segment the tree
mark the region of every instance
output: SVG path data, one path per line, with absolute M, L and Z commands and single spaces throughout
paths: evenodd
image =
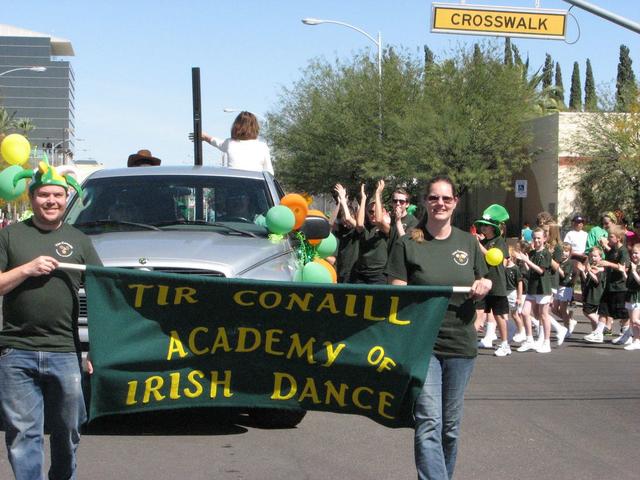
M 570 110 L 575 111 L 582 111 L 582 102 L 581 97 L 582 91 L 580 77 L 579 66 L 578 62 L 574 62 L 572 75 L 571 80 L 571 84 L 569 106 Z
M 0 134 L 5 135 L 9 133 L 14 129 L 16 124 L 15 119 L 15 112 L 11 114 L 4 108 L 0 106 Z
M 634 101 L 628 104 L 629 113 L 594 113 L 588 116 L 581 133 L 575 136 L 572 149 L 588 160 L 580 164 L 580 174 L 575 185 L 581 205 L 581 210 L 591 218 L 598 218 L 602 212 L 616 208 L 635 218 L 640 210 L 640 98 L 636 97 Z
M 29 132 L 33 131 L 36 127 L 32 120 L 28 118 L 20 118 L 15 121 L 15 129 L 24 136 L 28 137 Z
M 512 176 L 533 160 L 527 148 L 531 139 L 524 121 L 534 115 L 528 100 L 531 95 L 528 84 L 522 81 L 521 69 L 505 66 L 500 55 L 476 45 L 471 51 L 459 51 L 455 57 L 434 63 L 426 76 L 422 59 L 403 52 L 390 55 L 385 51 L 383 66 L 383 137 L 378 136 L 378 81 L 376 67 L 367 55 L 359 54 L 347 62 L 312 61 L 292 87 L 284 88 L 276 108 L 269 113 L 265 135 L 275 153 L 277 174 L 290 191 L 327 192 L 337 181 L 347 185 L 353 193 L 358 189 L 360 183 L 385 178 L 396 184 L 414 186 L 438 173 L 448 173 L 456 179 L 462 191 L 481 186 L 499 185 L 510 189 Z
M 426 45 L 424 45 L 424 63 L 425 69 L 429 69 L 434 63 L 434 55 L 431 49 Z
M 547 53 L 545 57 L 545 61 L 542 73 L 542 89 L 544 90 L 552 85 L 553 77 L 554 63 L 550 54 Z
M 505 37 L 504 52 L 504 64 L 508 66 L 512 66 L 514 63 L 513 51 L 510 37 Z
M 594 112 L 598 110 L 597 103 L 598 101 L 595 87 L 595 83 L 591 64 L 590 59 L 587 59 L 586 64 L 585 92 L 585 98 L 584 103 L 585 111 L 590 112 Z
M 523 63 L 519 50 L 515 44 L 512 44 L 513 60 L 514 65 L 519 66 L 523 65 Z M 526 64 L 528 67 L 528 58 Z
M 563 109 L 565 108 L 564 99 L 564 89 L 562 76 L 560 64 L 556 62 L 555 75 L 555 85 L 554 98 L 557 100 L 559 108 Z
M 624 45 L 620 45 L 620 50 L 616 84 L 616 111 L 624 112 L 628 111 L 629 106 L 637 99 L 638 89 L 636 82 L 635 75 L 632 68 L 632 61 L 629 54 L 629 48 Z

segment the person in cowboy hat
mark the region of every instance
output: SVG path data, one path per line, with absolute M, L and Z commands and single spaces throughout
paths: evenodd
M 28 192 L 33 214 L 32 218 L 10 225 L 0 231 L 0 295 L 4 296 L 3 325 L 0 335 L 0 414 L 3 420 L 9 460 L 16 478 L 42 478 L 44 466 L 44 422 L 48 424 L 50 431 L 51 464 L 48 478 L 76 478 L 76 452 L 80 437 L 80 426 L 87 420 L 82 390 L 79 347 L 74 326 L 77 321 L 77 296 L 83 271 L 58 271 L 59 262 L 102 265 L 89 237 L 69 224 L 62 221 L 70 186 L 81 195 L 82 190 L 72 177 L 49 165 L 45 158 L 36 170 L 23 170 L 14 177 L 14 185 L 22 179 L 31 178 Z
M 127 167 L 153 166 L 158 166 L 161 164 L 161 160 L 159 158 L 153 157 L 150 151 L 146 149 L 140 149 L 137 153 L 129 155 L 127 163 Z

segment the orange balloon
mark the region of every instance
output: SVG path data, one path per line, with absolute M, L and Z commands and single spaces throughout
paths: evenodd
M 297 230 L 301 227 L 305 220 L 308 213 L 308 206 L 305 198 L 301 195 L 293 193 L 294 194 L 287 194 L 280 200 L 280 204 L 286 206 L 293 212 L 295 219 L 293 230 Z
M 319 257 L 315 257 L 313 261 L 322 265 L 323 266 L 328 270 L 331 275 L 332 279 L 332 283 L 337 283 L 337 273 L 334 267 L 327 261 L 326 260 Z
M 315 246 L 319 245 L 321 243 L 322 239 L 307 239 L 307 241 L 310 245 Z

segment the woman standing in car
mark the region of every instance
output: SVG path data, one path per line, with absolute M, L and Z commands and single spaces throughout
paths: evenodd
M 241 111 L 234 121 L 231 128 L 231 137 L 224 140 L 202 132 L 201 137 L 204 141 L 219 149 L 223 152 L 222 162 L 223 166 L 236 169 L 255 171 L 267 171 L 274 174 L 269 149 L 266 143 L 258 139 L 259 129 L 258 121 L 255 115 L 247 111 Z M 193 134 L 189 135 L 192 139 Z

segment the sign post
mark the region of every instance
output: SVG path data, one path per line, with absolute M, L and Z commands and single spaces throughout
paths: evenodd
M 522 228 L 523 222 L 523 199 L 527 197 L 528 184 L 528 180 L 515 180 L 515 197 L 518 198 L 518 209 L 519 213 L 518 216 L 519 224 L 519 228 Z

